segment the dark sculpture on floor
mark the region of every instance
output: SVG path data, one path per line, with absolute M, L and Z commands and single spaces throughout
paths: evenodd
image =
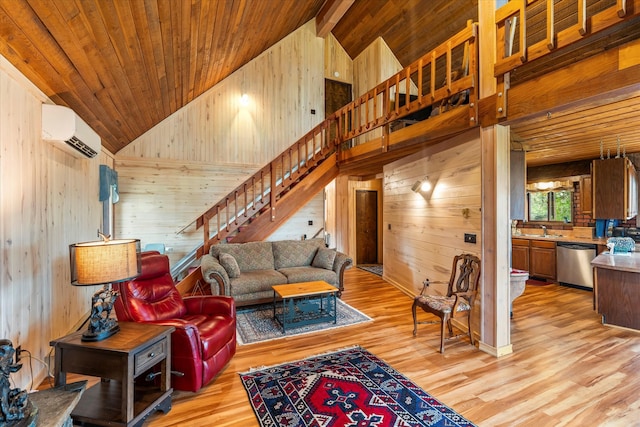
M 118 296 L 118 292 L 108 287 L 104 287 L 96 292 L 92 297 L 92 307 L 88 329 L 82 336 L 82 341 L 99 341 L 108 337 L 116 333 L 120 329 L 115 318 L 110 317 L 114 304 Z
M 15 350 L 10 340 L 4 339 L 0 339 L 0 426 L 11 425 L 25 417 L 27 405 L 27 395 L 26 391 L 10 387 L 10 374 L 19 371 L 23 364 L 14 363 Z

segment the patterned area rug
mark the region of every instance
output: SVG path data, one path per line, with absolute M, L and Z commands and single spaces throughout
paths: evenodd
M 377 275 L 382 277 L 383 273 L 383 265 L 377 264 L 363 264 L 356 266 L 361 269 Z
M 347 326 L 372 320 L 370 317 L 345 303 L 341 299 L 337 299 L 337 323 L 335 324 L 331 321 L 311 325 L 292 328 L 283 333 L 281 325 L 273 319 L 273 308 L 271 304 L 267 304 L 237 309 L 237 337 L 238 343 L 242 345 L 282 338 L 297 335 Z
M 364 427 L 475 426 L 470 422 L 438 401 L 408 379 L 372 354 L 360 347 L 348 349 L 247 373 L 240 374 L 251 404 L 261 426 L 308 427 Z

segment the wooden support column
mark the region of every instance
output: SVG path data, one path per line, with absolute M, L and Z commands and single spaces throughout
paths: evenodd
M 510 306 L 509 302 L 510 282 L 510 231 L 509 224 L 510 204 L 509 167 L 510 133 L 508 127 L 496 125 L 481 129 L 482 201 L 482 285 L 482 304 L 480 349 L 497 357 L 512 353 L 510 338 Z
M 481 294 L 482 308 L 479 346 L 481 350 L 498 357 L 512 352 L 510 337 L 510 306 L 509 301 L 510 281 L 510 216 L 509 157 L 510 141 L 509 128 L 497 125 L 481 128 L 482 208 L 482 265 Z M 479 98 L 486 98 L 496 94 L 497 84 L 494 75 L 494 67 L 496 56 L 496 29 L 495 22 L 496 0 L 478 2 L 479 14 Z

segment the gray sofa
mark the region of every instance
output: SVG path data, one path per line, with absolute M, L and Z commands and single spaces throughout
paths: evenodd
M 273 301 L 272 285 L 322 280 L 338 288 L 340 296 L 344 289 L 343 282 L 344 270 L 352 264 L 352 260 L 344 254 L 334 249 L 326 249 L 323 239 L 310 239 L 308 240 L 298 240 L 254 242 L 231 244 L 220 244 L 212 246 L 209 254 L 205 254 L 201 259 L 201 269 L 204 280 L 211 285 L 211 290 L 224 289 L 225 294 L 234 297 L 237 306 L 250 305 Z

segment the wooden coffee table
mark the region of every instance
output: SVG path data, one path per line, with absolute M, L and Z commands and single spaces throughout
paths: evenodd
M 273 303 L 273 318 L 283 326 L 283 333 L 286 333 L 287 328 L 307 325 L 325 322 L 333 320 L 334 325 L 337 321 L 337 311 L 336 296 L 339 289 L 323 281 L 314 281 L 271 286 L 274 292 Z M 280 311 L 277 309 L 278 301 L 282 302 Z

